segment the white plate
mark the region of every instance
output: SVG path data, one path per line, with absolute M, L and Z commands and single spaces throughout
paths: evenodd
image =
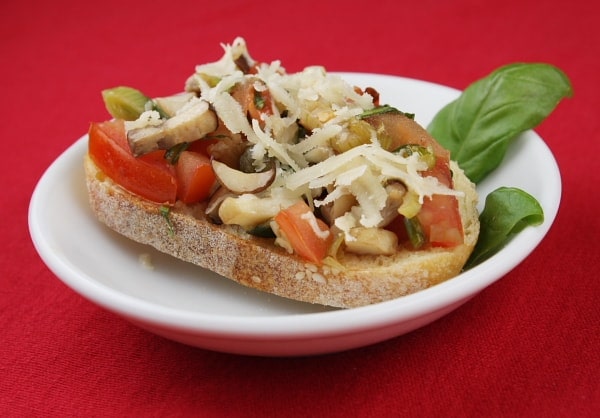
M 387 302 L 349 310 L 337 310 L 288 300 L 251 290 L 193 265 L 187 264 L 121 237 L 97 222 L 88 207 L 82 162 L 87 146 L 87 136 L 83 136 L 50 166 L 40 180 L 32 196 L 29 211 L 29 226 L 32 239 L 43 261 L 67 286 L 94 303 L 154 333 L 179 342 L 212 350 L 242 354 L 272 356 L 311 355 L 346 350 L 375 343 L 398 336 L 428 324 L 453 310 L 511 270 L 530 254 L 546 234 L 555 218 L 559 205 L 561 193 L 560 173 L 553 155 L 538 135 L 529 130 L 513 143 L 503 165 L 479 186 L 480 209 L 487 193 L 500 186 L 518 187 L 537 197 L 545 212 L 545 221 L 541 226 L 528 228 L 511 241 L 501 252 L 480 265 L 448 281 L 418 293 Z M 375 87 L 382 95 L 381 101 L 416 114 L 416 120 L 425 126 L 440 108 L 460 94 L 457 90 L 426 82 L 385 75 L 342 73 L 345 78 L 356 85 Z M 139 260 L 142 253 L 150 256 L 155 269 L 149 269 Z

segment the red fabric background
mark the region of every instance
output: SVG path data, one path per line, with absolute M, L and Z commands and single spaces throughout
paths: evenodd
M 0 416 L 265 416 L 445 416 L 591 417 L 600 415 L 599 287 L 598 156 L 600 7 L 590 0 L 554 1 L 393 1 L 342 3 L 308 0 L 293 3 L 269 1 L 153 2 L 106 0 L 102 2 L 8 0 L 0 5 L 0 102 L 2 118 L 0 136 L 6 148 L 1 166 L 4 200 L 0 208 L 3 248 L 0 254 Z M 518 61 L 545 61 L 561 67 L 572 79 L 576 96 L 560 104 L 554 114 L 537 129 L 557 158 L 563 177 L 563 200 L 555 225 L 535 252 L 514 271 L 451 314 L 430 325 L 402 337 L 362 349 L 311 358 L 270 359 L 229 355 L 188 347 L 150 334 L 84 300 L 54 277 L 36 255 L 27 230 L 27 210 L 31 193 L 41 174 L 56 157 L 87 130 L 88 122 L 106 118 L 99 90 L 119 84 L 136 86 L 155 96 L 178 90 L 195 65 L 221 57 L 220 42 L 231 42 L 237 34 L 246 37 L 255 58 L 267 61 L 279 58 L 290 72 L 311 64 L 323 64 L 330 70 L 385 73 L 417 78 L 461 88 L 501 65 Z

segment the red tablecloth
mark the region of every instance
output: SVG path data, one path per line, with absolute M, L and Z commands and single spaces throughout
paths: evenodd
M 101 2 L 12 0 L 0 5 L 0 68 L 1 138 L 6 147 L 1 167 L 4 196 L 1 213 L 3 249 L 0 253 L 0 416 L 264 416 L 496 416 L 591 417 L 600 415 L 599 282 L 598 162 L 600 125 L 599 6 L 590 0 L 556 1 L 431 1 L 331 2 L 310 0 L 300 2 L 186 1 L 154 2 L 105 0 Z M 290 72 L 317 63 L 331 70 L 396 74 L 461 88 L 501 65 L 519 61 L 552 63 L 563 69 L 573 81 L 575 98 L 562 102 L 550 118 L 536 129 L 556 156 L 563 176 L 563 200 L 555 224 L 541 245 L 516 269 L 453 313 L 415 332 L 372 346 L 336 354 L 305 358 L 260 358 L 223 354 L 185 346 L 148 333 L 85 300 L 60 282 L 41 261 L 32 245 L 27 226 L 27 211 L 32 190 L 48 164 L 87 130 L 89 122 L 107 118 L 99 93 L 104 88 L 120 84 L 137 86 L 154 95 L 178 90 L 195 65 L 221 57 L 220 43 L 230 43 L 238 34 L 245 37 L 255 58 L 267 61 L 279 59 Z

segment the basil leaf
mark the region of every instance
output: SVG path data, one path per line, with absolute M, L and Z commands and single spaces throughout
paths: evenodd
M 517 188 L 501 187 L 487 195 L 484 208 L 480 215 L 480 234 L 474 250 L 466 264 L 465 269 L 470 268 L 484 261 L 506 245 L 508 241 L 526 227 L 538 225 L 544 222 L 544 215 L 542 207 L 534 197 L 524 191 Z
M 469 85 L 457 99 L 448 104 L 437 113 L 427 128 L 431 135 L 447 149 L 472 181 L 478 183 L 497 167 L 503 159 L 509 144 L 517 135 L 538 125 L 555 109 L 561 99 L 572 96 L 573 92 L 570 81 L 563 71 L 549 64 L 539 63 L 516 63 L 500 67 L 489 75 Z

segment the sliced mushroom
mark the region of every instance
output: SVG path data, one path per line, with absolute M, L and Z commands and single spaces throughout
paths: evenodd
M 210 110 L 207 102 L 199 99 L 193 99 L 188 103 L 176 115 L 166 120 L 159 125 L 132 129 L 127 132 L 129 144 L 133 154 L 137 156 L 145 154 L 158 149 L 168 149 L 177 144 L 185 142 L 190 142 L 202 138 L 207 134 L 214 131 L 217 127 L 217 118 L 214 112 Z
M 282 206 L 280 202 L 272 198 L 260 198 L 252 194 L 246 194 L 233 197 L 230 196 L 225 198 L 219 207 L 218 216 L 224 224 L 233 225 L 238 225 L 249 231 L 266 222 L 275 216 L 281 210 Z
M 224 163 L 233 168 L 239 168 L 240 159 L 242 155 L 248 147 L 248 142 L 238 134 L 231 134 L 223 124 L 219 124 L 219 126 L 215 132 L 210 134 L 220 139 L 210 147 L 210 154 L 212 158 Z
M 175 116 L 178 111 L 193 98 L 197 96 L 194 93 L 188 92 L 181 93 L 164 97 L 158 97 L 153 99 L 157 106 L 167 115 L 171 117 Z
M 356 198 L 351 194 L 345 194 L 340 196 L 334 200 L 330 203 L 324 205 L 320 208 L 321 214 L 326 221 L 329 225 L 333 225 L 336 218 L 340 217 L 350 210 L 351 208 L 357 204 Z
M 346 250 L 353 253 L 358 254 L 385 255 L 392 255 L 397 251 L 398 243 L 398 237 L 394 232 L 379 228 L 356 227 L 350 229 L 350 234 L 354 239 L 345 241 Z
M 387 198 L 385 207 L 382 209 L 381 213 L 383 220 L 377 225 L 380 227 L 384 227 L 394 220 L 399 214 L 398 209 L 403 203 L 407 190 L 403 183 L 397 181 L 388 183 L 385 187 L 388 196 Z
M 238 194 L 247 193 L 257 193 L 265 189 L 274 181 L 276 174 L 275 164 L 273 164 L 265 171 L 248 173 L 235 169 L 220 161 L 212 159 L 212 167 L 215 174 L 220 183 L 226 188 L 231 191 Z
M 215 223 L 219 224 L 223 223 L 218 214 L 219 209 L 222 202 L 228 197 L 236 196 L 236 195 L 224 187 L 219 187 L 212 195 L 209 201 L 205 210 L 205 214 Z

